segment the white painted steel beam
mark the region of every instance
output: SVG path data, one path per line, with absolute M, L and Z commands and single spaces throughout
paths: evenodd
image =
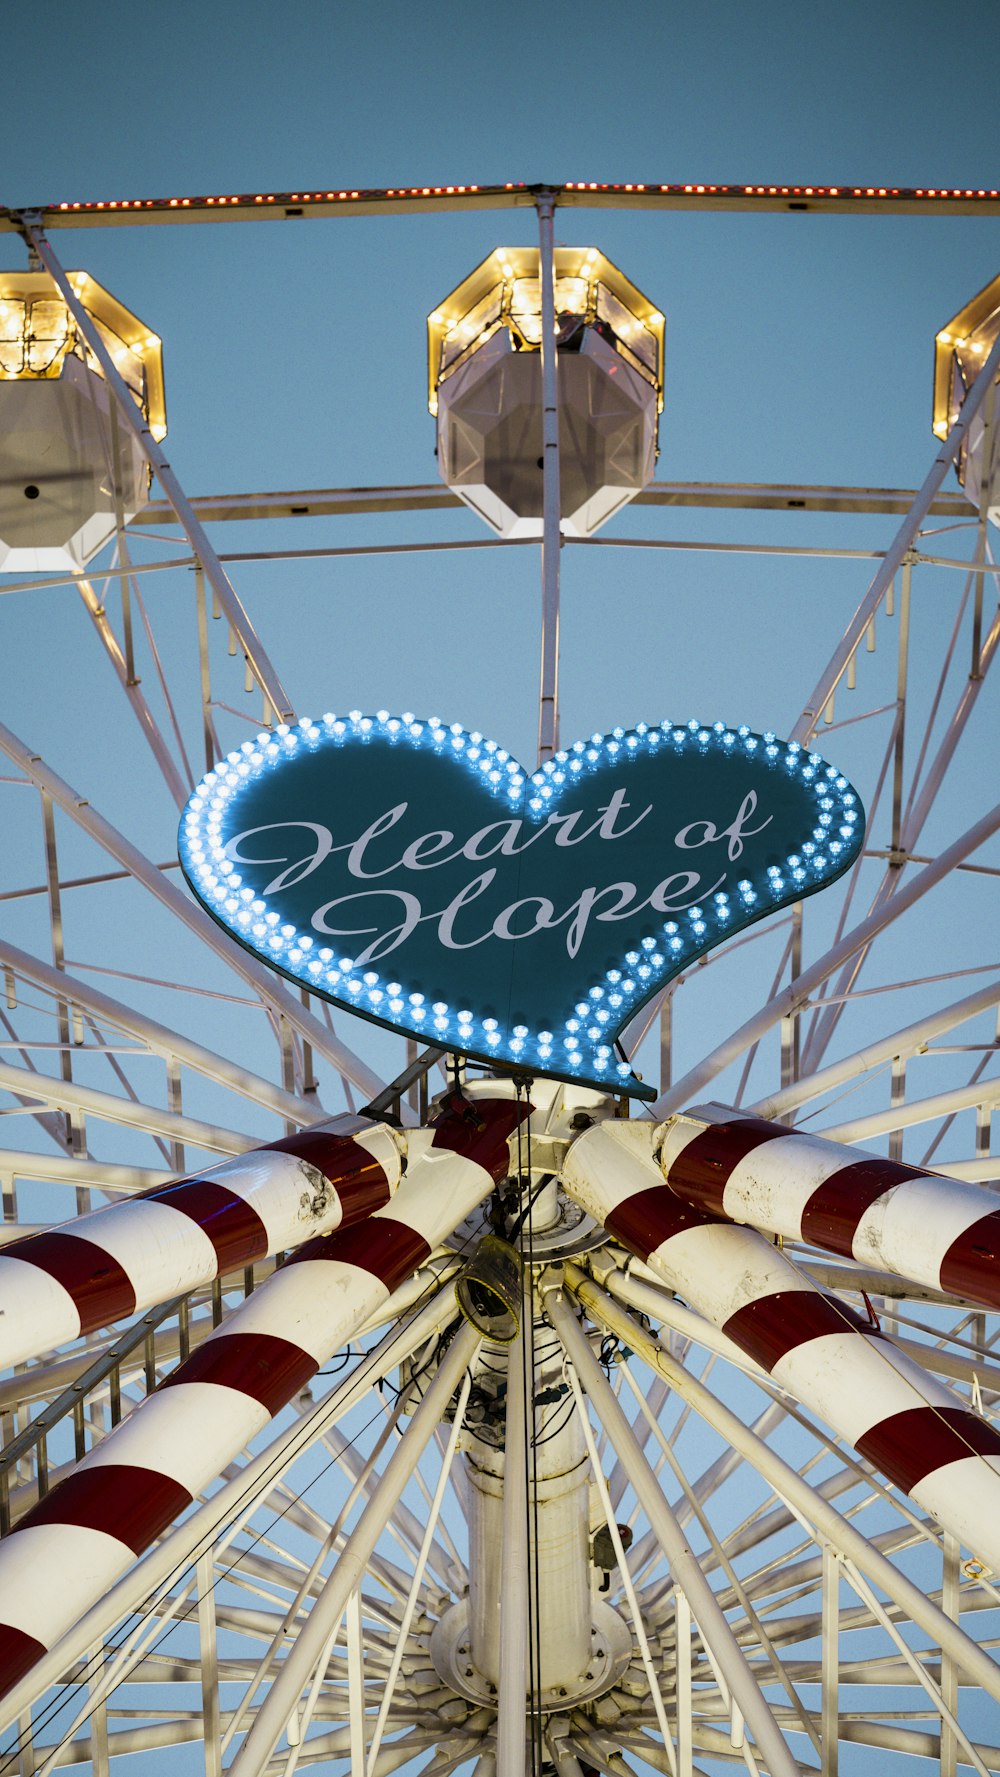
M 848 1080 L 858 1078 L 889 1061 L 926 1053 L 934 1039 L 1000 1004 L 1000 979 L 990 983 L 968 996 L 934 1012 L 843 1058 L 748 1105 L 745 1113 L 777 1120 Z
M 0 1089 L 27 1100 L 37 1100 L 63 1108 L 78 1110 L 104 1120 L 185 1142 L 215 1152 L 239 1154 L 254 1146 L 257 1138 L 182 1114 L 39 1072 L 0 1062 Z
M 938 1163 L 936 1170 L 947 1176 L 962 1180 L 976 1182 L 988 1182 L 1000 1178 L 1000 1154 L 962 1161 L 950 1161 Z
M 569 1300 L 560 1287 L 543 1290 L 545 1309 L 615 1450 L 627 1468 L 633 1488 L 652 1527 L 660 1541 L 677 1583 L 683 1588 L 707 1645 L 708 1641 L 772 1777 L 799 1777 L 799 1767 L 778 1727 L 736 1637 L 683 1534 L 634 1433 L 579 1324 Z
M 287 490 L 191 497 L 191 506 L 202 523 L 425 511 L 465 510 L 462 500 L 449 488 L 436 483 L 360 488 Z M 902 515 L 909 513 L 915 496 L 914 490 L 836 486 L 655 481 L 635 495 L 632 504 L 683 508 L 800 511 Z M 128 528 L 159 527 L 176 522 L 172 509 L 166 501 L 151 501 L 133 517 Z M 930 514 L 966 519 L 969 515 L 968 503 L 962 493 L 942 490 L 928 509 Z
M 659 1133 L 650 1123 L 613 1121 L 592 1125 L 571 1146 L 562 1172 L 566 1193 L 765 1369 L 775 1382 L 848 1442 L 941 1525 L 1000 1568 L 1000 1436 L 994 1427 L 845 1305 L 821 1293 L 787 1255 L 753 1227 L 720 1220 L 699 1202 L 695 1207 L 669 1187 L 652 1155 Z M 783 1130 L 788 1143 L 802 1138 Z
M 647 1114 L 658 1120 L 677 1112 L 784 1017 L 801 1009 L 815 988 L 821 985 L 846 961 L 859 952 L 948 875 L 950 871 L 1000 829 L 1000 805 L 995 806 L 929 864 L 910 878 L 889 902 L 863 920 L 704 1057 L 650 1107 Z
M 280 720 L 295 720 L 291 703 L 207 535 L 137 403 L 120 374 L 98 328 L 84 306 L 40 227 L 25 218 L 23 222 L 24 234 L 57 287 L 89 349 L 100 366 L 105 380 L 118 405 L 118 410 L 147 459 L 191 545 L 243 649 L 255 677 Z
M 432 1380 L 365 1511 L 339 1557 L 332 1574 L 276 1676 L 245 1741 L 229 1768 L 232 1777 L 261 1777 L 329 1637 L 339 1620 L 351 1594 L 362 1582 L 367 1564 L 421 1453 L 426 1446 L 482 1340 L 474 1327 L 463 1322 L 447 1349 Z
M 998 611 L 978 652 L 977 669 L 966 677 L 957 702 L 935 756 L 913 805 L 906 814 L 899 840 L 899 851 L 906 858 L 913 853 L 955 753 L 978 700 L 985 678 L 1000 646 L 1000 615 Z M 812 1031 L 802 1056 L 802 1071 L 811 1072 L 824 1053 L 843 1014 L 848 996 L 867 957 L 867 947 L 847 963 L 834 987 L 833 1002 L 816 1012 Z M 870 912 L 892 900 L 899 891 L 902 880 L 901 870 L 889 866 L 871 903 Z
M 141 732 L 148 743 L 178 809 L 183 808 L 190 791 L 181 776 L 138 680 L 130 677 L 126 660 L 115 635 L 103 604 L 89 578 L 81 577 L 77 583 L 82 600 L 94 624 L 95 629 L 136 717 Z
M 628 1605 L 634 1633 L 660 1732 L 671 1777 L 679 1777 L 672 1736 L 664 1707 L 659 1677 L 655 1667 L 621 1532 L 616 1516 L 579 1378 L 570 1363 L 566 1369 L 591 1466 L 592 1484 L 597 1494 L 614 1552 L 621 1583 Z M 678 1748 L 683 1749 L 683 1726 L 678 1719 Z M 644 1444 L 636 1438 L 635 1443 L 644 1455 Z
M 518 182 L 502 184 L 321 191 L 194 194 L 155 198 L 51 203 L 29 211 L 0 207 L 0 232 L 24 232 L 26 215 L 38 217 L 48 227 L 67 229 L 268 221 L 448 213 L 519 208 L 533 205 L 539 186 Z M 1000 194 L 995 187 L 938 189 L 767 184 L 630 183 L 594 182 L 558 183 L 551 187 L 561 208 L 607 209 L 634 212 L 781 214 L 810 212 L 816 215 L 975 216 L 990 217 L 1000 214 Z
M 335 1390 L 290 1427 L 281 1432 L 151 1550 L 77 1622 L 0 1703 L 0 1732 L 4 1731 L 52 1685 L 71 1673 L 76 1663 L 95 1642 L 144 1603 L 153 1611 L 159 1590 L 169 1591 L 175 1577 L 227 1526 L 225 1545 L 265 1499 L 291 1464 L 364 1398 L 370 1389 L 455 1317 L 454 1292 L 445 1286 L 402 1324 L 394 1327 Z M 390 1298 L 384 1308 L 391 1313 L 396 1298 Z
M 529 1670 L 529 1591 L 527 1459 L 527 1399 L 525 1385 L 524 1312 L 517 1342 L 508 1349 L 507 1391 L 502 1520 L 502 1560 L 503 1582 L 498 1601 L 487 1601 L 492 1608 L 499 1606 L 499 1671 L 497 1716 L 497 1777 L 523 1777 L 527 1759 L 527 1701 Z M 529 1303 L 525 1305 L 527 1313 L 533 1312 Z
M 54 803 L 141 883 L 166 909 L 245 980 L 266 1006 L 271 1006 L 323 1057 L 371 1099 L 384 1089 L 384 1084 L 375 1073 L 328 1029 L 265 965 L 253 958 L 223 932 L 217 924 L 102 815 L 4 725 L 0 724 L 0 748 L 30 780 L 50 795 Z
M 0 966 L 9 967 L 16 976 L 26 979 L 132 1036 L 157 1055 L 182 1062 L 205 1077 L 299 1125 L 316 1121 L 316 1103 L 283 1089 L 270 1080 L 238 1064 L 74 976 L 47 963 L 0 937 Z
M 675 1361 L 663 1344 L 574 1265 L 567 1266 L 567 1282 L 571 1292 L 592 1316 L 636 1351 L 647 1365 L 667 1380 L 681 1399 L 690 1402 L 696 1413 L 761 1474 L 769 1485 L 837 1548 L 853 1560 L 859 1569 L 929 1636 L 932 1644 L 944 1647 L 969 1680 L 1000 1704 L 1000 1669 L 987 1652 L 884 1555 L 805 1478 L 684 1367 Z
M 543 473 L 543 504 L 541 638 L 538 744 L 538 765 L 543 764 L 559 747 L 559 659 L 561 508 L 560 457 L 554 267 L 554 193 L 540 192 L 537 199 L 540 257 Z
M 956 460 L 971 424 L 993 385 L 1000 367 L 1000 338 L 999 334 L 961 406 L 958 418 L 940 447 L 930 469 L 871 584 L 788 738 L 801 744 L 810 742 L 831 696 L 835 691 L 864 635 L 915 542 L 919 531 L 952 465 Z
M 384 1687 L 378 1715 L 368 1751 L 365 1777 L 375 1777 L 377 1756 L 387 1721 L 414 1614 L 416 1610 L 421 1586 L 463 1424 L 472 1378 L 468 1369 L 460 1388 L 434 1494 L 430 1503 L 424 1535 L 418 1552 L 411 1586 L 406 1601 Z
M 817 1133 L 827 1140 L 851 1144 L 872 1139 L 889 1132 L 917 1125 L 979 1106 L 994 1106 L 1000 1103 L 1000 1079 L 989 1078 L 920 1099 L 901 1102 L 886 1110 L 821 1128 Z M 1000 1167 L 1000 1157 L 993 1160 L 994 1168 Z
M 52 1181 L 78 1186 L 95 1186 L 113 1195 L 129 1195 L 164 1183 L 174 1176 L 170 1170 L 135 1166 L 114 1162 L 104 1162 L 58 1154 L 50 1156 L 24 1150 L 1 1148 L 0 1153 L 0 1179 L 26 1179 Z

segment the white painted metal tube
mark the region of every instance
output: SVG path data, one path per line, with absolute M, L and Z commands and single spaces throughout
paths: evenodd
M 13 760 L 27 778 L 50 795 L 53 802 L 139 881 L 177 919 L 249 984 L 266 1006 L 271 1004 L 314 1049 L 372 1100 L 384 1089 L 384 1082 L 344 1044 L 265 966 L 240 947 L 185 893 L 86 800 L 9 729 L 0 722 L 0 750 Z
M 559 745 L 559 715 L 558 692 L 560 604 L 561 491 L 554 260 L 554 193 L 542 192 L 537 199 L 540 251 L 541 338 L 543 463 L 543 507 L 541 649 L 538 748 L 538 765 L 553 755 Z
M 830 1125 L 819 1132 L 828 1140 L 845 1143 L 853 1143 L 871 1139 L 898 1129 L 909 1128 L 971 1108 L 996 1106 L 1000 1101 L 1000 1079 L 994 1076 L 919 1099 L 910 1099 L 882 1111 Z M 1000 1171 L 1000 1158 L 994 1162 Z
M 957 703 L 913 807 L 907 817 L 898 844 L 904 856 L 911 856 L 919 843 L 921 832 L 976 703 L 1000 641 L 1000 615 L 998 611 L 979 650 L 977 670 L 965 678 Z M 800 1072 L 811 1073 L 823 1056 L 844 1013 L 848 997 L 866 958 L 860 955 L 855 966 L 845 966 L 833 986 L 832 1002 L 818 1011 L 800 1060 Z M 879 907 L 890 903 L 898 891 L 903 872 L 888 865 L 871 904 L 872 914 Z
M 871 585 L 788 739 L 804 743 L 808 742 L 851 657 L 915 540 L 917 533 L 960 450 L 965 434 L 1000 370 L 1000 339 L 999 335 L 962 404 L 958 418 L 936 454 L 934 462 L 877 571 Z
M 375 1766 L 414 1615 L 417 1608 L 420 1590 L 464 1421 L 472 1379 L 471 1371 L 467 1370 L 457 1396 L 451 1428 L 442 1457 L 442 1461 L 414 1569 L 413 1577 L 400 1622 L 396 1641 L 385 1682 L 385 1689 L 368 1750 L 365 1777 L 374 1777 Z
M 258 1712 L 253 1727 L 229 1769 L 231 1777 L 260 1777 L 312 1672 L 351 1595 L 362 1582 L 367 1563 L 413 1471 L 413 1466 L 432 1436 L 482 1339 L 474 1327 L 463 1322 L 443 1357 L 435 1375 L 353 1533 L 339 1557 L 329 1581 L 316 1602 Z
M 213 1152 L 240 1153 L 253 1144 L 253 1138 L 224 1126 L 211 1124 L 189 1116 L 59 1077 L 0 1061 L 0 1089 L 29 1102 L 33 1100 L 81 1111 L 87 1115 L 194 1145 Z
M 1000 1310 L 1000 1200 L 980 1188 L 828 1139 L 709 1102 L 671 1120 L 660 1131 L 659 1161 L 663 1176 L 676 1197 L 709 1215 L 813 1246 L 973 1302 Z M 996 1081 L 973 1090 L 999 1092 Z
M 187 1567 L 226 1527 L 221 1546 L 227 1545 L 247 1517 L 297 1458 L 362 1399 L 369 1389 L 457 1317 L 453 1290 L 441 1289 L 402 1324 L 394 1327 L 331 1394 L 320 1401 L 307 1415 L 276 1435 L 264 1448 L 153 1548 L 77 1622 L 0 1701 L 0 1733 L 5 1730 L 53 1684 L 73 1671 L 75 1664 L 109 1631 Z
M 564 1186 L 575 1201 L 771 1374 L 775 1381 L 860 1452 L 943 1526 L 992 1566 L 1000 1567 L 1000 1432 L 836 1298 L 824 1296 L 790 1260 L 753 1227 L 732 1225 L 683 1202 L 666 1184 L 650 1153 L 656 1135 L 648 1123 L 615 1121 L 596 1125 L 576 1139 L 563 1171 Z
M 913 1023 L 747 1106 L 746 1112 L 771 1119 L 780 1117 L 850 1079 L 858 1078 L 886 1061 L 923 1053 L 934 1038 L 995 1007 L 1000 1001 L 1000 981 L 993 981 L 976 992 Z
M 149 427 L 145 417 L 117 369 L 106 344 L 94 322 L 85 309 L 40 226 L 23 217 L 24 232 L 57 287 L 91 353 L 99 363 L 106 382 L 117 403 L 120 414 L 145 455 L 156 476 L 246 654 L 261 687 L 280 720 L 292 719 L 291 703 L 203 527 Z
M 169 1182 L 61 1225 L 10 1243 L 0 1253 L 0 1369 L 213 1281 L 216 1277 L 301 1245 L 310 1238 L 356 1222 L 391 1201 L 402 1175 L 401 1139 L 385 1124 L 347 1115 L 267 1145 L 198 1174 Z
M 1000 1704 L 1000 1668 L 984 1649 L 885 1556 L 845 1516 L 687 1369 L 673 1359 L 661 1342 L 572 1264 L 566 1271 L 570 1290 L 599 1322 L 627 1342 L 720 1436 L 761 1474 L 778 1495 L 794 1506 L 838 1550 L 849 1556 L 862 1571 L 926 1632 L 932 1645 L 940 1646 L 972 1682 Z
M 59 1153 L 43 1154 L 26 1150 L 0 1148 L 0 1178 L 13 1180 L 22 1179 L 53 1181 L 73 1186 L 88 1185 L 97 1187 L 112 1197 L 132 1196 L 142 1191 L 168 1182 L 174 1175 L 169 1169 L 137 1166 L 113 1162 L 98 1162 Z
M 508 1352 L 507 1393 L 502 1516 L 502 1586 L 499 1599 L 499 1672 L 497 1726 L 497 1777 L 522 1777 L 526 1767 L 526 1730 L 529 1665 L 528 1656 L 528 1595 L 529 1579 L 526 1469 L 527 1451 L 524 1327 L 523 1312 L 520 1336 Z
M 665 1326 L 726 1359 L 752 1376 L 762 1377 L 767 1374 L 718 1329 L 665 1291 L 662 1286 L 646 1281 L 643 1275 L 647 1268 L 636 1262 L 634 1268 L 591 1269 L 604 1288 L 617 1300 L 651 1316 Z M 974 1357 L 951 1352 L 929 1342 L 903 1337 L 897 1332 L 893 1336 L 893 1344 L 927 1371 L 979 1387 L 992 1401 L 1000 1399 L 1000 1366 L 984 1363 Z M 834 1280 L 836 1288 L 878 1290 L 878 1280 L 870 1273 L 860 1272 L 858 1284 L 853 1284 L 846 1268 L 839 1268 L 842 1274 Z M 823 1282 L 809 1266 L 813 1281 Z
M 501 1678 L 501 1650 L 508 1631 L 505 1612 L 520 1609 L 513 1596 L 520 1583 L 521 1536 L 527 1536 L 523 1565 L 537 1573 L 537 1620 L 533 1629 L 541 1660 L 533 1681 L 545 1700 L 576 1687 L 592 1656 L 590 1509 L 587 1453 L 578 1416 L 565 1411 L 561 1351 L 547 1326 L 536 1323 L 530 1402 L 519 1409 L 531 1437 L 530 1481 L 525 1474 L 522 1435 L 511 1427 L 516 1458 L 509 1456 L 510 1444 L 501 1449 L 469 1436 L 463 1469 L 469 1482 L 469 1649 L 472 1664 L 482 1679 L 499 1686 Z M 483 1357 L 498 1373 L 504 1366 L 519 1399 L 524 1390 L 523 1347 L 517 1342 L 503 1355 L 488 1347 Z M 516 1410 L 508 1393 L 508 1414 Z
M 544 1305 L 584 1388 L 628 1473 L 637 1498 L 664 1550 L 677 1583 L 683 1588 L 695 1617 L 744 1716 L 771 1777 L 799 1777 L 799 1767 L 777 1725 L 732 1630 L 649 1465 L 644 1452 L 581 1329 L 570 1303 L 560 1287 L 545 1292 Z
M 522 1102 L 484 1099 L 447 1111 L 433 1127 L 410 1135 L 408 1172 L 390 1204 L 353 1226 L 311 1239 L 19 1523 L 0 1547 L 0 1670 L 9 1689 L 36 1661 L 266 1424 L 464 1219 L 510 1167 L 508 1137 L 528 1112 Z
M 997 1154 L 966 1161 L 942 1162 L 937 1170 L 941 1175 L 969 1182 L 986 1182 L 996 1180 L 1000 1174 L 1000 1161 Z
M 77 589 L 145 738 L 161 771 L 169 791 L 179 810 L 183 809 L 190 793 L 190 787 L 184 781 L 167 745 L 138 678 L 130 676 L 128 661 L 115 633 L 102 600 L 89 578 L 81 575 L 76 582 Z M 115 554 L 126 575 L 131 566 L 126 546 L 123 550 L 124 535 L 120 532 Z
M 85 1010 L 137 1039 L 159 1055 L 174 1059 L 257 1104 L 301 1125 L 315 1119 L 315 1105 L 227 1058 L 68 973 L 0 938 L 0 964 L 10 968 L 17 977 L 32 981 L 66 1002 Z
M 949 874 L 951 870 L 1000 829 L 1000 805 L 995 806 L 932 862 L 917 872 L 888 901 L 862 921 L 719 1044 L 650 1107 L 650 1116 L 660 1120 L 679 1110 L 786 1015 L 801 1008 L 811 993 L 838 969 Z

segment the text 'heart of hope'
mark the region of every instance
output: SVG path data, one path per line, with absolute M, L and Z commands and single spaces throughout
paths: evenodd
M 817 754 L 748 729 L 665 722 L 577 742 L 529 775 L 499 744 L 435 720 L 353 714 L 262 732 L 210 772 L 189 801 L 180 825 L 180 857 L 187 879 L 207 910 L 250 951 L 299 985 L 372 1020 L 464 1055 L 649 1097 L 614 1041 L 640 1007 L 675 975 L 738 930 L 834 881 L 855 860 L 863 842 L 865 813 L 848 779 Z

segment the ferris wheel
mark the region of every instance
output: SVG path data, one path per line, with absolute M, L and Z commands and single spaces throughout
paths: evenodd
M 936 334 L 932 464 L 919 490 L 669 484 L 654 478 L 664 382 L 664 312 L 599 247 L 556 245 L 554 224 L 582 208 L 997 214 L 998 192 L 670 186 L 508 186 L 174 199 L 3 213 L 29 250 L 26 270 L 0 274 L 0 566 L 6 598 L 80 602 L 119 687 L 118 718 L 181 820 L 179 883 L 172 825 L 140 844 L 131 798 L 98 804 L 104 732 L 82 733 L 71 779 L 44 756 L 44 736 L 0 727 L 0 795 L 12 857 L 43 859 L 40 881 L 4 883 L 0 1305 L 0 1777 L 62 1769 L 232 1772 L 581 1777 L 727 1772 L 1000 1771 L 1000 1384 L 995 1052 L 1000 1042 L 995 791 L 980 737 L 996 733 L 999 278 Z M 73 227 L 454 211 L 533 211 L 538 239 L 462 269 L 426 324 L 440 485 L 190 497 L 169 464 L 160 337 L 52 244 Z M 537 760 L 449 721 L 401 711 L 302 713 L 227 571 L 224 524 L 417 512 L 451 516 L 462 502 L 542 591 Z M 794 699 L 802 714 L 786 737 L 674 708 L 671 719 L 578 740 L 559 725 L 561 589 L 585 548 L 669 550 L 658 508 L 840 514 L 845 546 L 801 545 L 854 563 L 836 647 Z M 637 789 L 663 778 L 672 839 L 652 842 Z M 883 550 L 851 548 L 853 513 L 899 517 Z M 586 886 L 587 843 L 615 853 L 607 887 Z M 624 507 L 649 511 L 652 536 L 616 535 Z M 311 551 L 335 559 L 404 548 L 387 529 L 385 543 Z M 344 786 L 328 825 L 309 800 L 330 780 Z M 481 632 L 448 635 L 457 675 Z M 177 589 L 154 620 L 149 582 Z

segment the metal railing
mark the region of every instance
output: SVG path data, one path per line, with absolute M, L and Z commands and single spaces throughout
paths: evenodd
M 45 1497 L 50 1487 L 49 1436 L 67 1420 L 73 1421 L 73 1460 L 80 1461 L 87 1452 L 87 1403 L 107 1394 L 109 1430 L 122 1421 L 122 1376 L 132 1380 L 136 1375 L 146 1395 L 157 1386 L 157 1365 L 176 1356 L 183 1363 L 196 1343 L 222 1322 L 227 1279 L 216 1278 L 207 1292 L 201 1288 L 152 1308 L 137 1319 L 0 1450 L 0 1539 L 13 1529 L 12 1493 L 22 1464 L 32 1464 L 38 1500 Z M 273 1261 L 268 1260 L 242 1271 L 242 1287 L 245 1298 L 272 1268 Z M 204 1303 L 211 1311 L 192 1325 L 192 1308 Z M 157 1340 L 157 1331 L 176 1319 L 176 1332 Z M 31 1369 L 20 1373 L 30 1383 Z M 237 1278 L 234 1273 L 227 1286 L 231 1290 Z

